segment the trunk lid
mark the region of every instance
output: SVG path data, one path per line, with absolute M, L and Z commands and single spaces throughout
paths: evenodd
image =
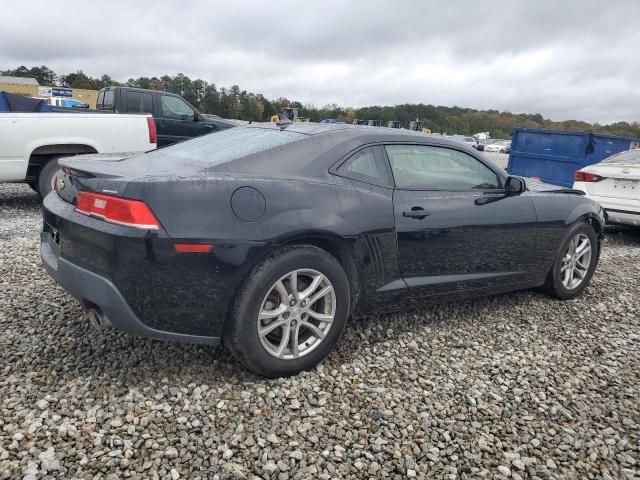
M 69 203 L 75 204 L 78 191 L 87 190 L 115 195 L 122 195 L 127 185 L 131 179 L 121 167 L 122 161 L 138 154 L 126 153 L 118 154 L 97 154 L 83 155 L 65 158 L 58 161 L 61 168 L 54 185 L 58 196 Z
M 132 196 L 125 194 L 127 186 L 133 183 L 152 183 L 197 177 L 208 165 L 206 162 L 173 157 L 165 154 L 162 149 L 151 152 L 153 155 L 136 153 L 96 154 L 82 155 L 60 159 L 59 165 L 63 168 L 55 186 L 58 195 L 67 202 L 75 204 L 78 191 L 84 190 L 126 197 Z

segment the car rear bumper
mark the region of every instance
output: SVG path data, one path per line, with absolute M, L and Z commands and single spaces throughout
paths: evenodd
M 214 245 L 213 251 L 206 253 L 181 253 L 175 251 L 174 242 L 163 230 L 151 231 L 116 225 L 75 212 L 73 205 L 63 200 L 53 191 L 43 201 L 43 232 L 41 238 L 41 255 L 47 272 L 59 283 L 87 307 L 94 308 L 106 315 L 115 327 L 137 335 L 148 337 L 208 344 L 214 344 L 219 342 L 234 294 L 256 262 L 271 248 L 263 245 Z
M 152 328 L 144 324 L 131 309 L 128 304 L 114 284 L 108 279 L 79 266 L 55 254 L 51 244 L 53 240 L 50 232 L 42 232 L 40 249 L 43 265 L 48 273 L 66 290 L 80 301 L 85 307 L 97 309 L 102 315 L 106 316 L 114 327 L 131 334 L 144 337 L 183 342 L 217 345 L 220 341 L 220 337 L 201 336 L 169 332 Z
M 606 212 L 607 219 L 607 223 L 617 223 L 629 225 L 640 226 L 640 200 L 630 198 L 614 197 L 591 195 L 587 192 L 587 197 L 599 203 Z M 581 190 L 586 191 L 585 187 L 573 187 Z
M 604 208 L 607 215 L 607 223 L 614 223 L 637 226 L 640 226 L 640 212 L 634 212 L 615 209 L 610 209 Z

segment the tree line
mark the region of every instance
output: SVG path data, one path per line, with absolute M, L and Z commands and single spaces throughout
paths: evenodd
M 425 127 L 436 133 L 471 135 L 478 132 L 489 132 L 493 138 L 508 138 L 513 127 L 544 128 L 558 130 L 585 131 L 635 137 L 640 137 L 640 122 L 618 122 L 608 125 L 593 124 L 577 120 L 553 121 L 538 114 L 516 114 L 505 111 L 440 106 L 420 104 L 406 104 L 391 106 L 372 106 L 359 108 L 343 107 L 335 104 L 319 107 L 285 98 L 269 99 L 262 95 L 244 90 L 236 85 L 229 87 L 219 87 L 214 83 L 199 79 L 192 79 L 184 74 L 131 78 L 122 83 L 115 80 L 107 74 L 94 78 L 81 71 L 59 75 L 45 65 L 28 68 L 24 66 L 2 71 L 1 75 L 35 78 L 42 85 L 55 85 L 73 88 L 98 90 L 108 86 L 128 86 L 165 91 L 181 95 L 201 112 L 214 114 L 227 118 L 256 121 L 266 121 L 284 107 L 297 108 L 300 116 L 316 122 L 329 118 L 349 123 L 355 119 L 380 120 L 384 126 L 388 121 L 397 120 L 407 127 L 410 121 L 419 118 Z

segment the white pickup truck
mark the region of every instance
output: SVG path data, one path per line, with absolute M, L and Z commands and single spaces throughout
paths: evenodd
M 141 152 L 156 149 L 157 136 L 155 124 L 151 115 L 127 114 L 53 113 L 28 113 L 9 112 L 0 114 L 0 182 L 26 182 L 43 197 L 50 191 L 53 178 L 58 169 L 57 160 L 62 157 L 91 153 Z

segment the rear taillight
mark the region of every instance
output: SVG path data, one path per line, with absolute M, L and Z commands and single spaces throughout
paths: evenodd
M 597 182 L 603 179 L 604 177 L 591 173 L 579 171 L 577 171 L 575 175 L 575 181 L 588 182 Z
M 157 143 L 157 134 L 155 122 L 153 118 L 154 117 L 147 117 L 148 130 L 149 134 L 149 143 L 153 143 L 153 144 Z
M 121 225 L 143 229 L 159 229 L 160 225 L 155 216 L 145 202 L 139 200 L 135 200 L 109 195 L 85 191 L 78 192 L 75 211 L 87 215 L 99 218 L 109 222 Z
M 213 250 L 213 245 L 209 244 L 189 244 L 181 243 L 179 244 L 174 244 L 174 251 L 181 253 L 207 253 Z

